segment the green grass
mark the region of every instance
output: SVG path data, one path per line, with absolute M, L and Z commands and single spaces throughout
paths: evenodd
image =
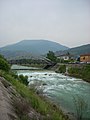
M 66 71 L 66 65 L 60 65 L 59 68 L 58 72 L 61 73 L 65 73 Z
M 68 72 L 69 72 L 70 75 L 76 77 L 81 78 L 86 81 L 89 82 L 90 82 L 90 63 L 89 65 L 85 65 L 81 67 L 73 67 L 69 68 Z
M 13 85 L 18 93 L 24 98 L 29 101 L 30 105 L 39 113 L 45 116 L 50 115 L 50 120 L 66 120 L 68 119 L 67 116 L 64 115 L 61 110 L 58 109 L 60 108 L 55 107 L 53 104 L 48 102 L 49 101 L 44 100 L 34 92 L 28 88 L 28 87 L 21 83 L 16 79 L 9 74 L 11 73 L 7 73 L 1 70 L 0 71 L 0 76 L 1 76 L 3 77 Z M 48 118 L 45 120 L 49 120 Z

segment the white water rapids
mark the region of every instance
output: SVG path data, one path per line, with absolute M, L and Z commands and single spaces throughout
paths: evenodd
M 84 101 L 87 106 L 85 110 L 84 109 L 82 110 L 83 114 L 83 118 L 85 118 L 82 120 L 89 120 L 90 118 L 90 83 L 88 83 L 80 79 L 75 78 L 67 76 L 57 73 L 56 73 L 53 71 L 37 70 L 19 70 L 17 71 L 18 75 L 23 74 L 24 76 L 27 75 L 28 77 L 29 83 L 30 85 L 34 85 L 34 83 L 37 90 L 42 92 L 42 94 L 46 96 L 55 103 L 59 106 L 65 111 L 67 111 L 65 112 L 73 115 L 76 116 L 76 111 L 77 113 L 76 107 L 75 100 L 79 100 L 79 99 Z M 78 102 L 77 105 L 78 107 Z

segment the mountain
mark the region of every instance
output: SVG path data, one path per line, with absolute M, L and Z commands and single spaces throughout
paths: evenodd
M 73 55 L 76 56 L 80 56 L 78 55 L 90 53 L 90 44 L 86 44 L 88 45 L 83 45 L 81 46 L 68 49 L 69 50 L 59 51 L 55 52 L 55 53 L 57 56 L 68 53 L 68 52 Z
M 37 56 L 43 55 L 47 53 L 49 51 L 53 51 L 53 52 L 61 50 L 65 50 L 69 48 L 58 43 L 47 40 L 24 40 L 22 41 L 21 41 L 15 44 L 10 45 L 0 48 L 0 53 L 2 54 L 7 58 L 14 58 L 18 57 L 19 58 L 23 56 L 26 58 L 26 57 Z

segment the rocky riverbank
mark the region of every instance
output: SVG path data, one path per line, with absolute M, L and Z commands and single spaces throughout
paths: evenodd
M 5 78 L 0 77 L 0 120 L 13 120 L 11 119 L 16 120 L 18 118 L 14 110 L 14 108 L 12 104 L 13 103 L 12 96 L 13 98 L 13 93 L 15 93 L 16 94 L 14 89 L 12 88 L 11 84 L 4 79 Z
M 57 107 L 48 101 L 41 97 L 36 93 L 31 90 L 26 86 L 21 83 L 10 75 L 9 73 L 7 74 L 6 72 L 2 71 L 0 71 L 0 84 L 1 93 L 0 91 L 1 98 L 5 99 L 3 100 L 5 105 L 6 105 L 4 109 L 2 102 L 0 100 L 0 105 L 2 105 L 2 107 L 0 107 L 0 111 L 3 111 L 0 113 L 0 117 L 2 114 L 2 119 L 0 120 L 6 120 L 7 117 L 7 120 L 13 120 L 11 119 L 16 120 L 16 119 L 27 120 L 33 120 L 31 119 L 38 120 L 69 120 L 68 116 L 63 114 L 63 112 Z M 4 98 L 2 94 L 3 89 L 5 89 L 6 93 L 4 93 Z M 8 100 L 6 100 L 8 95 L 8 98 L 9 96 Z M 9 101 L 9 106 L 7 102 L 7 101 Z M 9 109 L 10 107 L 10 111 Z M 4 112 L 4 116 L 3 114 Z M 13 112 L 10 112 L 11 111 Z

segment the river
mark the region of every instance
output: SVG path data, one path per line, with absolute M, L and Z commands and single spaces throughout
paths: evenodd
M 70 114 L 74 116 L 77 116 L 77 109 L 81 108 L 80 105 L 83 106 L 81 111 L 83 112 L 83 120 L 89 120 L 90 118 L 90 83 L 88 83 L 80 79 L 79 79 L 72 77 L 67 76 L 57 73 L 56 73 L 53 71 L 39 70 L 35 70 L 36 69 L 32 70 L 17 70 L 17 74 L 20 75 L 20 74 L 27 75 L 28 77 L 29 84 L 30 86 L 35 85 L 35 87 L 38 91 L 42 92 L 42 94 L 46 96 L 60 107 L 65 113 Z M 75 102 L 76 101 L 78 102 Z

